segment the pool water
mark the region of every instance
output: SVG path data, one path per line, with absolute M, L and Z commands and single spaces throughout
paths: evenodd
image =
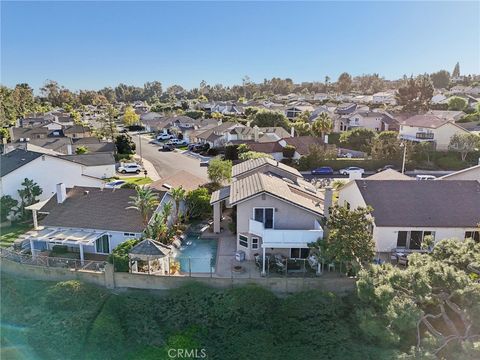
M 193 273 L 208 273 L 215 271 L 218 241 L 215 239 L 201 239 L 198 234 L 187 234 L 187 236 L 183 242 L 181 247 L 175 255 L 176 260 L 180 262 L 180 268 L 181 272 L 187 273 L 191 271 Z

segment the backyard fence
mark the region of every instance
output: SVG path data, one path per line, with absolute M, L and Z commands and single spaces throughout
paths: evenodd
M 102 261 L 85 260 L 83 261 L 76 259 L 56 257 L 52 257 L 41 255 L 32 256 L 31 254 L 25 254 L 0 247 L 0 257 L 22 264 L 45 267 L 52 267 L 72 269 L 72 270 L 79 271 L 84 270 L 89 271 L 104 272 L 106 262 Z

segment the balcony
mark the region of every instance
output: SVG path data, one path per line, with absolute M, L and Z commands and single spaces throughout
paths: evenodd
M 262 237 L 263 247 L 272 248 L 290 248 L 307 247 L 307 244 L 317 241 L 319 238 L 323 238 L 323 230 L 319 223 L 315 219 L 311 229 L 294 229 L 296 230 L 288 229 L 265 229 L 263 223 L 250 219 L 249 222 L 249 233 Z
M 434 138 L 434 133 L 422 132 L 417 132 L 416 135 L 416 139 L 427 140 L 433 140 Z

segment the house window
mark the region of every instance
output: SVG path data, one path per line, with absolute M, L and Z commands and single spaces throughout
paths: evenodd
M 110 253 L 109 248 L 109 235 L 106 234 L 96 240 L 96 252 L 99 253 Z
M 254 220 L 260 222 L 264 224 L 265 229 L 272 229 L 273 227 L 273 217 L 274 209 L 272 208 L 254 208 Z
M 248 237 L 243 235 L 239 235 L 239 245 L 243 247 L 248 248 Z
M 344 203 L 344 207 L 348 210 L 350 210 L 351 207 L 349 202 L 345 200 Z
M 258 249 L 259 242 L 259 238 L 253 237 L 252 236 L 251 242 L 252 240 L 251 247 L 253 249 Z
M 435 231 L 398 231 L 397 240 L 397 248 L 404 248 L 406 249 L 417 250 L 421 249 L 421 245 L 424 240 L 426 236 L 430 236 L 435 239 Z
M 480 231 L 466 231 L 465 234 L 465 239 L 470 238 L 474 240 L 476 242 L 480 242 Z
M 128 238 L 132 238 L 136 237 L 135 234 L 136 233 L 124 233 L 124 235 L 123 233 L 124 237 Z
M 304 259 L 308 257 L 309 253 L 309 249 L 307 248 L 291 248 L 291 258 L 299 258 Z

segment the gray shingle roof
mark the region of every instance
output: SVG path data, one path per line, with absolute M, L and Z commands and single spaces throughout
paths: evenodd
M 161 258 L 171 253 L 171 249 L 165 245 L 159 242 L 149 239 L 145 239 L 136 245 L 129 251 L 129 255 L 141 255 L 154 257 Z
M 67 199 L 59 205 L 54 195 L 41 210 L 50 212 L 44 219 L 40 221 L 40 225 L 49 226 L 117 231 L 138 233 L 143 231 L 144 227 L 140 213 L 134 209 L 125 209 L 130 206 L 131 197 L 137 196 L 135 189 L 103 189 L 87 187 L 74 187 L 67 190 Z
M 59 158 L 76 163 L 87 166 L 92 166 L 111 165 L 115 164 L 115 160 L 112 153 L 94 153 L 90 154 L 86 154 L 76 155 L 64 155 L 58 156 Z
M 393 180 L 354 180 L 367 204 L 373 208 L 373 215 L 376 226 L 435 227 L 476 227 L 480 220 L 480 183 L 476 181 L 462 181 L 458 180 L 444 181 L 415 181 Z
M 259 158 L 257 159 L 253 159 L 242 162 L 232 167 L 232 176 L 237 178 L 237 176 L 251 171 L 256 170 L 263 166 L 268 166 L 268 165 L 276 167 L 286 172 L 290 173 L 299 177 L 301 177 L 299 171 L 294 168 L 272 159 L 266 158 Z
M 40 153 L 18 149 L 16 149 L 6 154 L 2 154 L 0 158 L 0 176 L 2 177 L 8 174 L 43 155 L 44 154 Z

